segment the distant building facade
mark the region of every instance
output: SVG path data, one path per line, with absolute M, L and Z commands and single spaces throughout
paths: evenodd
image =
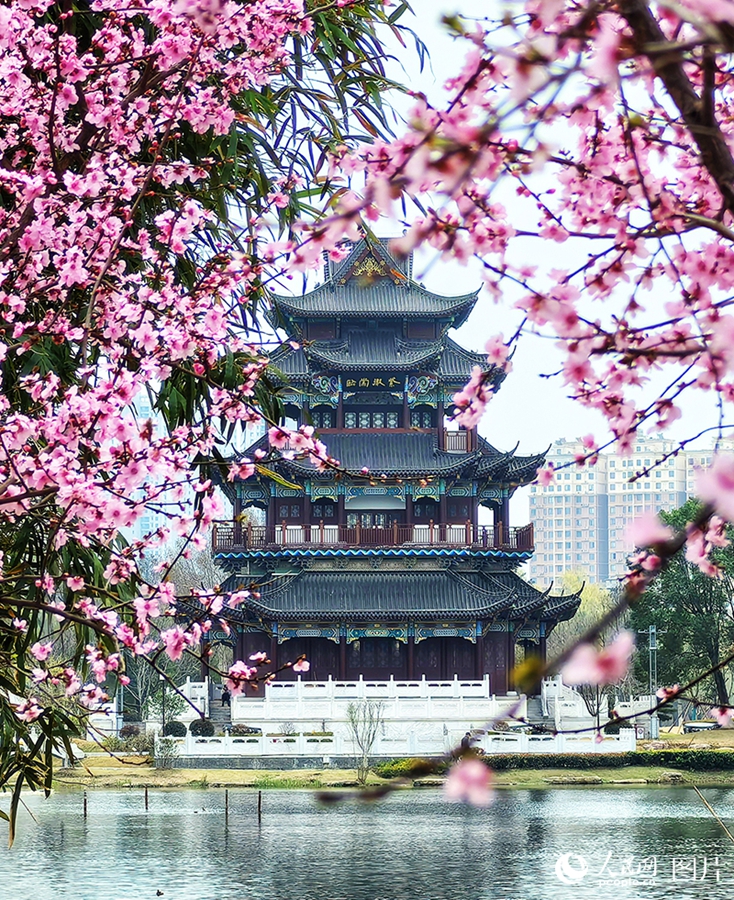
M 545 487 L 531 486 L 530 519 L 534 527 L 536 553 L 528 565 L 528 575 L 536 584 L 546 586 L 559 579 L 566 570 L 582 572 L 591 583 L 603 583 L 617 579 L 627 570 L 626 561 L 633 548 L 625 538 L 626 529 L 632 520 L 646 511 L 674 510 L 695 494 L 695 474 L 698 468 L 709 465 L 714 454 L 711 449 L 680 451 L 676 454 L 677 442 L 661 438 L 641 438 L 636 441 L 631 456 L 623 456 L 615 452 L 601 453 L 597 465 L 578 468 L 573 461 L 584 449 L 579 441 L 558 440 L 552 447 L 547 458 L 557 467 L 571 464 L 557 473 L 554 483 Z M 734 451 L 734 439 L 723 442 L 723 450 Z M 638 473 L 644 473 L 632 483 L 629 478 Z

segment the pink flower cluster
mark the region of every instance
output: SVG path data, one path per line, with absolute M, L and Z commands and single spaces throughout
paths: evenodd
M 579 644 L 574 650 L 562 669 L 561 674 L 565 682 L 570 685 L 582 684 L 601 685 L 617 683 L 626 676 L 635 646 L 635 638 L 633 632 L 621 631 L 612 643 L 600 650 L 588 643 Z

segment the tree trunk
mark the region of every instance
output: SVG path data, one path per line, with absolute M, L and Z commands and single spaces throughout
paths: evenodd
M 729 697 L 724 674 L 721 670 L 717 670 L 713 675 L 717 694 L 717 698 L 720 705 L 725 706 L 729 706 Z

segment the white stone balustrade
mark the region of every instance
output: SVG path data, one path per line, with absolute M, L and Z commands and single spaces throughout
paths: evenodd
M 330 736 L 293 735 L 229 736 L 199 738 L 189 734 L 184 738 L 176 739 L 179 757 L 318 757 L 328 759 L 359 754 L 348 735 L 337 733 Z M 484 750 L 487 755 L 520 753 L 524 754 L 573 753 L 600 754 L 632 751 L 636 747 L 634 729 L 622 729 L 619 735 L 605 736 L 598 744 L 593 735 L 531 735 L 521 734 L 485 735 L 476 742 L 476 746 Z M 412 731 L 402 737 L 388 738 L 379 736 L 371 753 L 372 757 L 440 756 L 450 751 L 458 742 L 459 734 L 453 742 L 444 734 L 418 734 Z

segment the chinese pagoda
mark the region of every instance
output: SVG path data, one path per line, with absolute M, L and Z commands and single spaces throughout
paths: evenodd
M 271 361 L 286 382 L 281 391 L 289 427 L 311 422 L 340 468 L 319 471 L 308 460 L 283 456 L 271 465 L 279 479 L 260 476 L 226 485 L 234 510 L 234 521 L 215 526 L 214 559 L 229 572 L 228 589 L 250 588 L 255 593 L 235 611 L 229 611 L 237 659 L 265 649 L 276 666 L 304 654 L 310 663 L 309 679 L 479 679 L 488 674 L 492 693 L 505 694 L 518 645 L 544 657 L 546 637 L 558 621 L 571 618 L 580 603 L 578 595 L 552 596 L 523 581 L 515 569 L 533 554 L 533 526 L 511 527 L 508 502 L 517 487 L 533 481 L 544 456 L 523 457 L 498 450 L 472 430 L 452 428 L 452 397 L 468 381 L 473 366 L 482 366 L 498 389 L 505 373 L 488 365 L 485 356 L 465 351 L 448 334 L 467 320 L 479 292 L 455 297 L 436 296 L 412 279 L 412 259 L 392 256 L 387 240 L 362 239 L 341 262 L 325 261 L 325 282 L 304 296 L 272 296 L 272 322 L 289 335 Z M 264 525 L 243 524 L 242 511 L 254 507 L 265 511 Z M 269 449 L 266 436 L 245 451 L 247 457 Z

